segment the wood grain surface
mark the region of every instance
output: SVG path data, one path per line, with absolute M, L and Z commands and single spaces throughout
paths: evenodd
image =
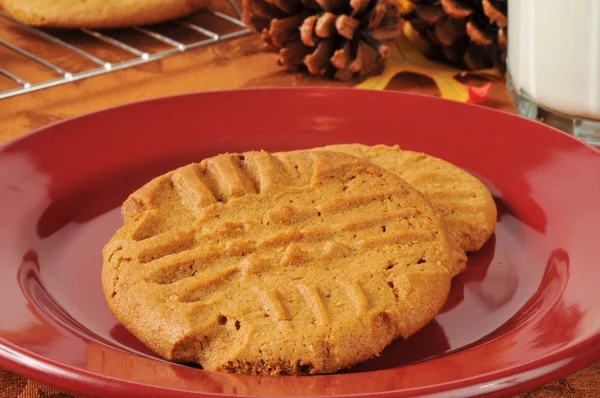
M 64 119 L 114 106 L 157 97 L 202 91 L 263 87 L 280 87 L 313 86 L 328 87 L 357 85 L 358 81 L 341 83 L 282 70 L 277 64 L 275 55 L 267 52 L 256 34 L 200 48 L 147 64 L 11 98 L 0 100 L 0 144 L 33 130 Z M 568 377 L 520 395 L 528 398 L 551 397 L 587 397 L 600 396 L 600 362 Z M 0 18 L 0 39 L 14 42 L 32 52 L 40 54 L 68 71 L 80 71 L 93 66 L 65 51 L 37 40 L 24 41 L 25 32 L 17 26 Z M 66 397 L 70 396 L 0 369 L 0 397 L 15 398 Z M 51 73 L 0 46 L 0 68 L 16 73 L 32 82 L 41 81 L 52 77 Z M 430 78 L 412 73 L 402 73 L 395 76 L 385 89 L 439 96 L 439 91 Z M 127 55 L 71 32 L 53 32 L 112 62 L 122 59 Z M 493 81 L 487 98 L 481 105 L 513 113 L 515 112 L 506 94 L 506 88 L 503 81 Z M 200 13 L 192 17 L 204 25 L 209 24 L 211 29 L 221 34 L 229 32 L 236 27 L 223 23 L 208 22 L 206 14 Z M 148 51 L 157 51 L 164 49 L 138 36 L 133 42 Z M 14 84 L 0 76 L 0 91 L 15 88 Z M 469 77 L 464 81 L 477 87 L 486 83 L 483 78 Z M 221 11 L 231 13 L 224 4 L 216 4 Z M 117 38 L 126 32 L 115 32 Z M 160 29 L 171 29 L 167 25 Z
M 150 63 L 16 97 L 0 100 L 0 143 L 24 133 L 63 119 L 114 106 L 136 101 L 164 96 L 202 91 L 263 87 L 319 86 L 328 87 L 357 85 L 361 81 L 341 82 L 286 71 L 276 64 L 276 55 L 267 52 L 259 37 L 254 34 L 196 49 Z M 15 24 L 0 18 L 0 38 L 18 45 L 28 51 L 35 54 L 72 73 L 88 70 L 97 66 L 84 58 L 75 56 L 71 52 L 55 45 L 49 45 Z M 57 77 L 55 73 L 7 49 L 0 45 L 0 67 L 33 83 Z M 59 37 L 107 61 L 115 62 L 127 59 L 130 55 L 85 35 L 75 32 L 49 31 Z M 413 92 L 429 95 L 439 96 L 439 91 L 430 78 L 411 73 L 401 73 L 392 79 L 385 89 Z M 129 31 L 110 32 L 115 37 L 150 53 L 165 50 L 165 45 Z M 213 17 L 207 12 L 200 12 L 188 19 L 221 35 L 240 29 L 236 26 Z M 483 105 L 507 111 L 515 112 L 506 94 L 503 82 L 495 81 L 491 88 L 489 98 Z M 155 27 L 160 32 L 166 33 L 182 42 L 200 39 L 167 24 Z M 233 12 L 224 0 L 215 0 L 213 8 L 233 16 Z M 17 87 L 14 83 L 0 76 L 0 91 Z M 471 84 L 478 85 L 485 84 L 485 80 L 473 77 L 465 79 Z

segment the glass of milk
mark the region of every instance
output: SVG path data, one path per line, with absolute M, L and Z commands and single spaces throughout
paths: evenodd
M 570 133 L 592 145 L 600 146 L 600 0 L 510 0 L 508 6 L 508 63 L 507 84 L 510 97 L 522 116 L 538 120 Z

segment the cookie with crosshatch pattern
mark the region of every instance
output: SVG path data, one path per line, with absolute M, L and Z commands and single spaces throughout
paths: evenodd
M 444 304 L 450 288 L 452 260 L 451 243 L 440 216 L 415 189 L 394 174 L 367 161 L 339 153 L 302 151 L 273 154 L 262 152 L 219 155 L 162 175 L 133 193 L 122 206 L 123 224 L 103 250 L 102 285 L 109 308 L 120 322 L 154 352 L 171 361 L 200 363 L 205 369 L 250 374 L 279 375 L 330 373 L 353 365 L 379 354 L 394 338 L 407 338 L 433 319 Z
M 396 146 L 377 145 L 371 146 L 360 144 L 340 144 L 322 147 L 315 150 L 335 151 L 345 153 L 365 159 L 398 175 L 421 192 L 440 213 L 446 223 L 451 236 L 461 249 L 467 252 L 478 251 L 491 236 L 495 229 L 497 218 L 497 209 L 491 193 L 481 181 L 462 169 L 450 163 L 427 154 L 404 150 Z
M 152 24 L 184 16 L 207 6 L 211 0 L 120 0 L 116 1 L 98 0 L 0 0 L 0 6 L 12 17 L 24 24 L 43 27 L 64 28 L 118 28 Z

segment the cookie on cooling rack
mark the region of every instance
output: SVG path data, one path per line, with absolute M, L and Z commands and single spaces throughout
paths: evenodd
M 168 360 L 200 363 L 205 369 L 248 374 L 283 375 L 331 373 L 377 355 L 396 338 L 410 336 L 434 318 L 448 297 L 451 277 L 452 244 L 441 218 L 420 193 L 398 176 L 367 161 L 340 153 L 300 151 L 274 154 L 263 152 L 219 155 L 159 176 L 131 195 L 122 206 L 124 223 L 103 250 L 102 286 L 109 308 L 119 321 L 153 351 Z
M 0 6 L 12 17 L 24 24 L 43 27 L 66 28 L 118 28 L 152 24 L 187 15 L 208 5 L 211 0 L 121 0 L 117 1 L 95 0 L 0 0 Z

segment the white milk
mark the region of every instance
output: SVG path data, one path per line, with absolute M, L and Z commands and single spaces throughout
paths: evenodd
M 600 120 L 600 0 L 510 0 L 508 6 L 508 24 L 509 38 L 508 69 L 516 92 L 522 90 L 543 108 L 582 118 Z

